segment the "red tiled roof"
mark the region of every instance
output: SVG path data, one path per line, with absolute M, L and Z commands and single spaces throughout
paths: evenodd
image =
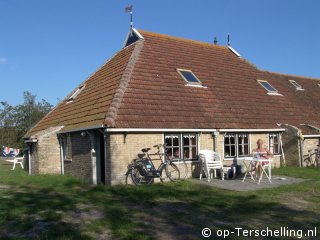
M 133 71 L 132 78 L 124 95 L 122 103 L 119 109 L 115 127 L 122 128 L 258 128 L 276 128 L 278 123 L 286 123 L 297 125 L 304 123 L 320 126 L 320 106 L 319 102 L 320 96 L 320 89 L 317 85 L 320 81 L 301 77 L 295 77 L 263 71 L 258 69 L 243 59 L 239 58 L 226 47 L 177 38 L 143 31 L 139 31 L 144 38 L 144 46 Z M 207 88 L 188 87 L 176 71 L 177 67 L 192 70 Z M 258 84 L 257 79 L 268 80 L 283 96 L 271 96 Z M 288 79 L 295 79 L 304 87 L 305 91 L 298 91 L 289 83 Z
M 63 125 L 65 131 L 104 125 L 108 127 L 127 128 L 185 128 L 248 129 L 254 129 L 277 128 L 277 123 L 293 124 L 299 128 L 299 124 L 311 124 L 320 128 L 320 93 L 319 80 L 268 72 L 260 70 L 250 63 L 243 59 L 238 57 L 226 47 L 142 31 L 138 31 L 144 38 L 123 49 L 87 80 L 85 82 L 85 87 L 72 103 L 66 103 L 67 99 L 62 102 L 33 128 L 27 135 L 29 137 L 39 131 L 49 127 Z M 186 83 L 177 72 L 176 68 L 189 69 L 198 77 L 206 88 L 201 88 L 186 86 Z M 271 96 L 258 84 L 257 79 L 266 80 L 284 96 Z M 296 80 L 306 90 L 298 91 L 289 83 L 289 79 Z
M 25 135 L 26 138 L 30 137 L 40 131 L 53 126 L 64 126 L 63 131 L 73 130 L 80 128 L 89 128 L 95 126 L 102 126 L 104 122 L 107 112 L 113 100 L 114 94 L 118 87 L 124 71 L 135 47 L 134 44 L 123 49 L 116 54 L 91 76 L 83 83 L 85 86 L 78 96 L 74 100 L 73 102 L 67 103 L 68 97 L 67 97 L 34 127 Z

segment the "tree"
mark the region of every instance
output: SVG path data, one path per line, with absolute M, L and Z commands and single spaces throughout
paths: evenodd
M 23 103 L 15 106 L 11 106 L 6 102 L 1 102 L 0 107 L 0 127 L 2 135 L 10 132 L 10 137 L 5 138 L 2 136 L 2 141 L 0 144 L 5 145 L 12 144 L 12 134 L 15 139 L 16 145 L 20 147 L 23 146 L 23 142 L 22 138 L 31 127 L 32 127 L 46 115 L 53 107 L 50 103 L 43 99 L 39 102 L 36 101 L 36 96 L 26 90 L 23 94 L 24 99 Z M 7 139 L 7 141 L 3 143 L 3 139 Z

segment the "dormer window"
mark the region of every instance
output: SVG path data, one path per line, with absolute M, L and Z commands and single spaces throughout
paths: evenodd
M 257 80 L 260 85 L 269 92 L 266 94 L 273 95 L 278 95 L 282 96 L 283 95 L 279 93 L 268 81 L 262 80 Z
M 299 84 L 294 80 L 289 80 L 289 81 L 296 89 L 297 90 L 304 90 L 300 84 Z
M 177 69 L 177 71 L 180 75 L 188 84 L 193 85 L 201 85 L 201 82 L 195 75 L 191 70 L 179 69 Z
M 82 85 L 68 98 L 67 103 L 72 102 L 73 102 L 73 101 L 80 93 L 83 89 L 84 87 L 84 85 Z

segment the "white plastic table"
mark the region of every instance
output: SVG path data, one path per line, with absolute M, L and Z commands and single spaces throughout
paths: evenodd
M 245 180 L 247 175 L 250 174 L 251 179 L 254 181 L 255 181 L 255 177 L 253 176 L 252 171 L 254 171 L 256 172 L 260 167 L 261 171 L 259 177 L 258 185 L 260 182 L 264 174 L 268 179 L 271 184 L 271 164 L 273 161 L 273 159 L 269 158 L 270 159 L 265 159 L 249 157 L 245 157 L 247 158 L 244 158 L 243 162 L 246 170 L 245 175 L 242 181 L 243 183 Z M 268 174 L 266 171 L 265 167 L 268 167 Z M 264 165 L 262 164 L 265 163 Z

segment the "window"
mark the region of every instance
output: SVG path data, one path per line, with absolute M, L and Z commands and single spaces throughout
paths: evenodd
M 257 80 L 260 85 L 268 91 L 268 94 L 278 95 L 282 95 L 280 94 L 279 94 L 277 90 L 270 84 L 267 81 L 263 80 Z
M 196 134 L 183 134 L 183 159 L 187 160 L 196 159 L 197 157 L 197 139 Z
M 165 141 L 166 149 L 165 149 L 170 159 L 180 158 L 180 134 L 166 134 L 165 137 Z
M 248 156 L 250 154 L 249 139 L 249 134 L 247 133 L 226 133 L 224 139 L 224 154 L 225 158 L 231 158 Z
M 295 87 L 296 87 L 296 90 L 304 90 L 300 84 L 299 84 L 294 80 L 289 80 L 290 83 Z
M 178 72 L 183 79 L 189 84 L 201 85 L 201 81 L 197 78 L 191 70 L 179 69 L 177 69 Z
M 196 160 L 197 158 L 198 145 L 197 144 L 197 134 L 195 133 L 173 133 L 171 134 L 165 134 L 165 139 L 164 139 L 166 147 L 166 151 L 168 155 L 171 159 L 175 159 L 182 158 L 185 160 Z
M 249 147 L 248 134 L 237 134 L 238 144 L 238 156 L 240 157 L 244 156 L 248 156 L 249 154 Z
M 81 86 L 71 95 L 67 101 L 67 102 L 71 102 L 77 97 L 84 87 L 84 85 Z
M 71 161 L 72 159 L 72 146 L 71 137 L 70 133 L 66 134 L 63 134 L 62 137 L 62 141 L 63 155 L 63 159 L 66 161 Z
M 279 154 L 281 153 L 280 146 L 279 137 L 279 133 L 272 133 L 274 134 L 269 134 L 269 151 L 273 154 Z

